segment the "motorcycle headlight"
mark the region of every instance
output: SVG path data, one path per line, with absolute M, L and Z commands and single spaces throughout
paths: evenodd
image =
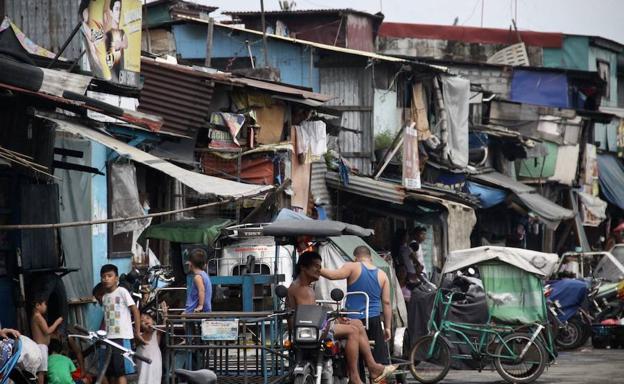
M 316 341 L 318 337 L 317 329 L 312 327 L 299 327 L 296 331 L 296 340 L 305 342 L 308 341 Z

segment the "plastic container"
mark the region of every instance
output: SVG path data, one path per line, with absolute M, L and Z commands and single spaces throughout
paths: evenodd
M 624 325 L 612 325 L 594 324 L 592 327 L 592 344 L 594 348 L 603 349 L 608 347 L 613 348 L 624 348 Z

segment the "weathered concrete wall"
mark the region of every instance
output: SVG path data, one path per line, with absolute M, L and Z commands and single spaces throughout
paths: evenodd
M 390 55 L 396 55 L 444 60 L 470 62 L 487 62 L 487 59 L 508 45 L 496 44 L 466 43 L 457 41 L 411 38 L 377 37 L 377 47 L 379 53 Z M 543 62 L 543 49 L 539 47 L 529 46 L 527 51 L 531 65 L 536 66 L 541 66 Z

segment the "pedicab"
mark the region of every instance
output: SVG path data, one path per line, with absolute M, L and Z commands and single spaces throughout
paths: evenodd
M 469 269 L 479 275 L 487 306 L 486 322 L 475 324 L 450 319 L 454 304 L 464 299 L 467 294 L 457 289 L 450 289 L 441 284 L 436 293 L 432 312 L 428 324 L 429 334 L 417 340 L 410 353 L 410 370 L 415 379 L 422 383 L 435 383 L 444 379 L 454 361 L 470 361 L 478 370 L 495 368 L 502 378 L 509 383 L 531 383 L 540 377 L 549 362 L 554 361 L 556 353 L 548 325 L 547 309 L 543 291 L 543 279 L 551 274 L 558 260 L 557 255 L 506 247 L 487 246 L 451 252 L 447 258 L 442 273 L 445 278 Z

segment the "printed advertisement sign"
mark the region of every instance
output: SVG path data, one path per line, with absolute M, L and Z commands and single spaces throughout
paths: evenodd
M 421 188 L 418 145 L 418 133 L 415 122 L 410 124 L 411 125 L 405 127 L 403 139 L 403 149 L 402 174 L 403 186 L 407 189 L 417 189 Z
M 142 18 L 142 0 L 91 0 L 86 8 L 81 9 L 83 41 L 86 60 L 83 65 L 83 69 L 90 70 L 95 77 L 128 86 L 139 86 L 141 38 Z

